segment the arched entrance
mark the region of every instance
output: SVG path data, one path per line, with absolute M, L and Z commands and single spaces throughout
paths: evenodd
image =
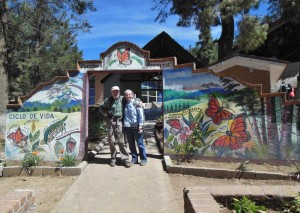
M 5 152 L 7 160 L 23 160 L 24 154 L 37 151 L 43 156 L 45 161 L 57 161 L 63 154 L 74 155 L 78 159 L 83 159 L 87 152 L 88 134 L 88 109 L 91 104 L 99 103 L 106 97 L 110 96 L 110 89 L 112 85 L 119 85 L 123 91 L 128 88 L 132 89 L 146 104 L 152 104 L 154 100 L 158 102 L 162 100 L 162 87 L 151 88 L 150 85 L 161 85 L 161 77 L 162 68 L 166 69 L 174 67 L 176 61 L 175 57 L 162 59 L 149 59 L 149 51 L 145 51 L 133 44 L 128 42 L 121 42 L 112 46 L 105 52 L 101 54 L 101 60 L 78 61 L 77 70 L 68 70 L 67 75 L 54 78 L 52 81 L 42 84 L 37 87 L 28 95 L 21 97 L 18 104 L 11 105 L 7 105 L 7 110 Z

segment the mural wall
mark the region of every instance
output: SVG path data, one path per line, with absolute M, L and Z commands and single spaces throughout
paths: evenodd
M 258 92 L 260 88 L 251 87 L 247 87 L 232 78 L 226 77 L 220 77 L 211 72 L 193 73 L 191 68 L 179 68 L 181 69 L 164 70 L 163 74 L 164 92 L 163 96 L 164 102 L 164 134 L 165 154 L 182 154 L 188 158 L 194 156 L 203 157 L 244 158 L 278 160 L 300 159 L 299 124 L 297 129 L 297 124 L 299 116 L 299 107 L 292 105 L 288 106 L 284 106 L 282 102 L 282 96 L 272 96 L 261 98 Z
M 39 152 L 39 155 L 44 157 L 44 161 L 57 161 L 63 153 L 76 156 L 80 153 L 80 144 L 85 142 L 79 137 L 82 130 L 82 118 L 84 111 L 83 91 L 84 85 L 84 74 L 80 73 L 76 73 L 76 75 L 66 80 L 58 80 L 52 84 L 44 87 L 39 90 L 23 103 L 22 107 L 15 111 L 8 111 L 6 118 L 6 131 L 5 152 L 7 160 L 21 160 L 25 154 L 35 151 Z

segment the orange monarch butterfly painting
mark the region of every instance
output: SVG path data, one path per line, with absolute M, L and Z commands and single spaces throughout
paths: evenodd
M 213 142 L 212 147 L 213 149 L 225 147 L 223 148 L 229 148 L 232 150 L 236 150 L 242 148 L 243 143 L 247 142 L 252 138 L 247 130 L 247 126 L 245 118 L 245 114 L 241 114 L 236 117 L 233 120 L 230 126 L 229 130 L 226 131 L 226 135 L 223 135 L 219 137 Z
M 132 60 L 130 58 L 130 48 L 127 48 L 124 50 L 122 52 L 120 47 L 117 51 L 117 57 L 119 61 L 119 64 L 125 66 L 126 68 L 126 65 L 130 65 L 132 62 Z
M 12 140 L 13 141 L 13 145 L 16 147 L 24 147 L 27 143 L 28 136 L 23 133 L 20 127 L 18 127 L 18 129 L 14 132 L 10 133 L 7 137 L 7 138 Z
M 214 124 L 218 125 L 224 120 L 228 120 L 232 118 L 233 116 L 234 115 L 223 107 L 223 106 L 221 107 L 219 102 L 215 95 L 211 94 L 209 95 L 208 108 L 205 110 L 205 114 L 209 117 L 211 117 Z

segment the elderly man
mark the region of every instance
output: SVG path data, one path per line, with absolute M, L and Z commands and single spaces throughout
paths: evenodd
M 111 153 L 111 162 L 109 166 L 114 167 L 116 163 L 116 158 L 117 152 L 116 145 L 120 146 L 119 147 L 122 162 L 126 168 L 129 168 L 131 165 L 129 161 L 129 154 L 127 151 L 124 141 L 124 137 L 122 131 L 123 126 L 122 125 L 122 102 L 123 96 L 120 96 L 120 88 L 117 86 L 113 86 L 111 90 L 112 97 L 106 98 L 100 105 L 100 112 L 106 119 L 107 128 L 108 136 L 108 141 Z M 114 137 L 114 142 L 113 139 L 113 135 Z

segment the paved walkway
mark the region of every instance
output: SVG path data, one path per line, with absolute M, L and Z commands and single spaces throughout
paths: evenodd
M 163 169 L 161 156 L 157 148 L 153 130 L 154 122 L 147 122 L 145 128 L 145 134 L 148 145 L 146 145 L 148 160 L 148 164 L 143 167 L 138 164 L 130 168 L 125 168 L 118 159 L 116 167 L 111 167 L 108 165 L 110 160 L 109 148 L 106 144 L 80 176 L 76 180 L 51 213 L 67 213 L 65 212 L 79 213 L 137 213 L 141 212 L 146 213 L 155 213 L 159 212 L 168 213 L 180 213 L 184 212 L 183 207 L 178 205 L 167 173 Z

